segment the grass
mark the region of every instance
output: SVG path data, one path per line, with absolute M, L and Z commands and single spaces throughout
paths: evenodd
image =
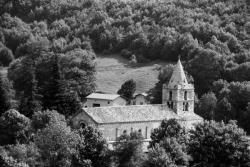
M 128 60 L 125 59 L 119 55 L 111 55 L 107 56 L 99 55 L 97 57 L 97 72 L 96 79 L 97 91 L 100 91 L 110 93 L 116 93 L 124 82 L 127 80 L 132 79 L 136 81 L 137 86 L 136 91 L 137 93 L 146 92 L 152 88 L 154 87 L 154 86 L 158 81 L 159 67 L 167 64 L 166 62 L 158 61 L 154 61 L 146 64 L 132 65 L 130 64 Z
M 130 64 L 128 60 L 124 58 L 119 55 L 98 55 L 97 58 L 97 68 L 96 81 L 97 89 L 95 90 L 110 93 L 116 93 L 124 82 L 127 80 L 131 79 L 135 80 L 137 85 L 136 92 L 139 93 L 146 92 L 152 88 L 154 87 L 154 86 L 158 81 L 159 67 L 168 64 L 165 62 L 159 61 L 155 61 L 145 64 L 140 64 L 134 65 Z M 7 68 L 0 68 L 0 73 L 4 74 L 2 75 L 6 77 L 7 77 Z

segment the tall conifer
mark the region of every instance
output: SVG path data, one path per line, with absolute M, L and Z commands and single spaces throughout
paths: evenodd
M 58 57 L 58 55 L 55 55 L 52 60 L 51 72 L 51 76 L 48 83 L 47 84 L 45 92 L 43 98 L 43 105 L 44 109 L 48 109 L 57 110 L 58 112 L 67 116 L 80 110 L 81 106 L 78 96 L 76 94 L 70 93 L 69 88 L 67 85 L 67 83 L 64 78 L 62 73 L 61 72 Z
M 0 74 L 0 115 L 6 111 L 11 107 L 10 95 L 7 85 L 6 81 L 3 77 L 1 73 Z
M 29 58 L 28 58 L 26 62 L 26 71 L 28 76 L 27 78 L 26 85 L 26 89 L 25 89 L 21 98 L 19 108 L 19 112 L 28 117 L 30 117 L 34 114 L 33 113 L 38 111 L 41 110 L 42 106 L 41 108 L 40 96 L 38 93 L 37 83 L 35 73 L 34 61 Z

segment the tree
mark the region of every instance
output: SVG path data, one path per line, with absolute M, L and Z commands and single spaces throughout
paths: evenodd
M 24 144 L 8 145 L 4 147 L 4 149 L 7 155 L 4 157 L 9 157 L 13 158 L 14 161 L 20 162 L 26 164 L 30 167 L 42 166 L 43 164 L 43 162 L 41 162 L 41 157 L 39 153 L 39 151 L 36 145 L 32 142 L 28 143 L 30 144 Z
M 166 167 L 170 166 L 171 167 L 184 166 L 188 166 L 191 159 L 191 156 L 187 154 L 187 146 L 184 144 L 180 144 L 175 137 L 169 137 L 171 138 L 166 138 L 158 144 L 158 143 L 153 147 L 149 149 L 148 159 L 146 160 L 145 165 L 147 167 L 155 167 L 159 166 Z
M 168 164 L 168 165 L 172 166 L 176 165 L 177 166 L 186 166 L 188 165 L 191 158 L 188 154 L 187 151 L 188 137 L 186 132 L 184 128 L 175 119 L 171 119 L 169 120 L 163 120 L 159 128 L 154 129 L 152 133 L 151 134 L 151 138 L 152 140 L 149 147 L 151 153 L 149 155 L 154 157 L 149 157 L 149 160 L 153 158 L 157 158 L 156 164 L 160 163 L 164 165 Z M 150 166 L 154 166 L 151 162 L 146 163 Z M 162 159 L 162 156 L 167 157 L 164 162 Z M 160 157 L 156 157 L 156 155 L 158 156 Z M 161 150 L 163 149 L 164 151 Z
M 136 167 L 141 166 L 144 158 L 143 156 L 142 143 L 143 145 L 142 141 L 143 137 L 142 136 L 139 132 L 133 132 L 129 134 L 131 135 L 124 134 L 119 137 L 116 142 L 114 146 L 114 155 L 116 159 L 118 167 Z
M 147 167 L 177 167 L 177 166 L 169 156 L 165 150 L 165 149 L 161 147 L 157 144 L 155 147 L 149 150 L 148 157 L 144 163 L 144 166 Z
M 211 167 L 220 166 L 243 166 L 250 162 L 249 155 L 249 144 L 247 143 L 246 134 L 243 129 L 238 127 L 235 121 L 229 121 L 228 125 L 221 122 L 220 123 L 213 121 L 205 121 L 204 123 L 200 123 L 196 125 L 194 129 L 190 131 L 190 137 L 189 152 L 193 158 L 192 165 L 201 166 L 213 166 Z
M 70 88 L 75 91 L 82 101 L 87 95 L 88 95 L 94 91 L 95 91 L 95 76 L 96 68 L 95 70 L 96 65 L 95 60 L 94 62 L 96 56 L 92 51 L 84 50 L 78 48 L 67 52 L 60 57 L 60 68 L 62 72 L 64 75 L 66 81 Z
M 77 135 L 78 134 L 80 138 L 79 142 L 76 147 L 76 152 L 78 153 L 74 155 L 75 162 L 74 160 L 74 165 L 78 166 L 85 165 L 90 165 L 94 167 L 100 167 L 98 166 L 108 167 L 111 160 L 110 159 L 109 151 L 105 139 L 104 139 L 99 131 L 90 126 L 87 126 L 78 130 L 77 131 Z
M 0 64 L 2 64 L 4 66 L 9 66 L 9 65 L 14 59 L 14 58 L 13 54 L 11 50 L 5 47 L 4 48 L 0 48 Z
M 38 111 L 33 114 L 32 117 L 31 125 L 33 129 L 35 132 L 39 130 L 41 130 L 48 126 L 50 124 L 54 124 L 66 121 L 64 116 L 58 113 L 57 111 L 53 110 L 46 110 L 44 111 Z
M 212 92 L 208 92 L 210 93 L 207 93 L 203 95 L 202 96 L 198 104 L 196 111 L 196 113 L 203 117 L 205 119 L 211 120 L 215 119 L 215 111 L 217 103 L 217 99 L 214 93 Z
M 150 143 L 150 147 L 154 147 L 157 143 L 159 144 L 160 142 L 165 140 L 166 138 L 170 138 L 174 137 L 175 138 L 181 143 L 186 143 L 187 141 L 187 134 L 185 129 L 178 123 L 176 119 L 172 119 L 166 120 L 166 119 L 162 121 L 160 127 L 153 130 L 151 134 L 151 139 L 152 139 Z
M 26 67 L 28 78 L 26 82 L 26 88 L 24 91 L 20 101 L 19 109 L 20 113 L 21 113 L 30 118 L 33 114 L 33 113 L 42 109 L 41 103 L 39 99 L 40 99 L 40 95 L 38 95 L 37 82 L 35 77 L 35 73 L 34 64 L 33 60 L 29 59 L 27 59 L 26 62 Z
M 234 116 L 234 114 L 232 112 L 232 106 L 226 97 L 225 97 L 219 101 L 216 107 L 216 120 L 220 120 L 219 121 L 223 120 L 224 122 L 228 122 L 230 118 L 233 118 Z
M 39 148 L 42 160 L 44 162 L 45 166 L 58 167 L 69 167 L 71 166 L 72 156 L 75 152 L 77 142 L 78 144 L 79 138 L 77 134 L 72 131 L 71 130 L 69 126 L 68 127 L 64 117 L 64 120 L 60 120 L 56 122 L 50 122 L 46 127 L 39 131 L 38 131 L 34 137 L 34 141 L 38 148 Z
M 7 84 L 6 79 L 5 80 L 0 72 L 0 116 L 11 107 L 10 94 L 9 89 Z
M 194 51 L 193 50 L 194 58 L 187 63 L 187 71 L 193 76 L 195 83 L 196 92 L 197 92 L 199 96 L 203 94 L 208 92 L 211 88 L 213 82 L 221 78 L 222 78 L 222 73 L 224 65 L 224 60 L 222 56 L 216 52 L 212 50 L 208 49 L 196 49 L 198 50 Z
M 117 93 L 122 96 L 128 99 L 130 103 L 130 101 L 133 99 L 133 96 L 136 90 L 136 84 L 134 80 L 132 79 L 130 80 L 129 80 L 122 84 L 121 88 L 119 89 Z
M 23 143 L 27 142 L 29 138 L 29 134 L 30 122 L 29 118 L 28 118 L 21 114 L 17 111 L 13 109 L 11 109 L 2 114 L 2 115 L 0 118 L 0 144 L 2 145 L 19 143 Z
M 161 104 L 162 102 L 162 88 L 164 83 L 168 83 L 172 75 L 174 67 L 173 65 L 166 65 L 165 67 L 161 69 L 159 74 L 158 77 L 159 82 L 155 84 L 154 88 L 153 88 L 149 91 L 149 95 L 151 103 L 156 104 Z

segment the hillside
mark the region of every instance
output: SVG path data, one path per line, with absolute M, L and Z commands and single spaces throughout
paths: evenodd
M 168 63 L 166 63 L 158 61 L 154 61 L 150 63 L 136 66 L 132 66 L 127 60 L 118 55 L 114 55 L 106 56 L 98 55 L 97 58 L 97 70 L 96 79 L 97 91 L 100 91 L 112 93 L 116 93 L 117 91 L 120 87 L 126 80 L 133 79 L 136 81 L 137 87 L 137 92 L 145 92 L 147 91 L 155 85 L 158 81 L 159 67 L 164 65 Z

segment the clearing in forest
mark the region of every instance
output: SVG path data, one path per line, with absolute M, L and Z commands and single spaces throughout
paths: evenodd
M 124 58 L 119 55 L 97 55 L 97 66 L 96 83 L 97 87 L 96 91 L 99 91 L 109 93 L 116 93 L 124 82 L 127 80 L 131 79 L 135 80 L 137 85 L 136 92 L 140 93 L 142 92 L 146 92 L 150 89 L 154 87 L 154 86 L 158 81 L 159 67 L 163 66 L 167 64 L 166 62 L 158 61 L 153 61 L 149 63 L 145 64 L 138 64 L 134 65 L 130 63 L 129 62 L 128 60 Z

